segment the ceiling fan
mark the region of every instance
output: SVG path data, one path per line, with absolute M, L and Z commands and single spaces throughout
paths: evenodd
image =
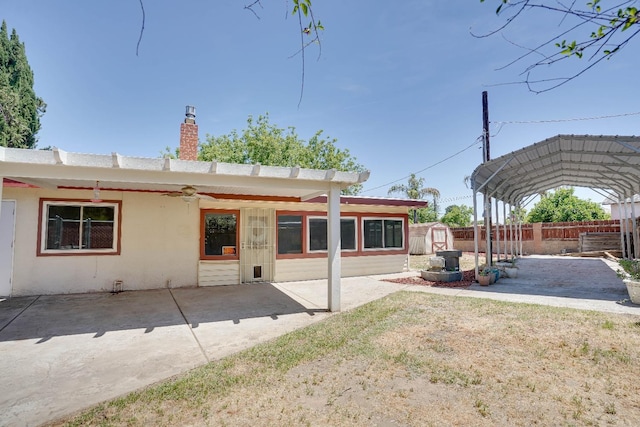
M 183 187 L 182 187 L 181 191 L 177 192 L 165 193 L 162 195 L 172 197 L 181 197 L 183 201 L 189 203 L 194 201 L 199 198 L 206 200 L 217 200 L 210 196 L 203 194 L 199 194 L 196 188 L 192 186 L 188 185 Z

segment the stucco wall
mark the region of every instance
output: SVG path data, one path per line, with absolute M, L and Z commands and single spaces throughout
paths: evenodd
M 197 268 L 199 257 L 199 212 L 197 204 L 188 205 L 179 198 L 171 198 L 151 193 L 116 192 L 104 191 L 100 194 L 103 200 L 122 200 L 121 235 L 121 255 L 37 256 L 38 211 L 40 198 L 62 198 L 88 200 L 93 196 L 89 191 L 27 189 L 4 188 L 3 198 L 16 200 L 16 222 L 12 295 L 17 296 L 22 295 L 111 291 L 115 279 L 123 280 L 124 290 L 192 286 L 197 285 Z

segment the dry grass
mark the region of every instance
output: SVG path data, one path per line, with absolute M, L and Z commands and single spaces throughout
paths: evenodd
M 637 373 L 632 369 L 640 363 L 640 317 L 619 315 L 417 293 L 401 292 L 230 357 L 195 370 L 185 376 L 98 406 L 68 421 L 68 425 L 223 425 L 235 426 L 328 425 L 332 426 L 389 425 L 424 426 L 432 425 L 517 426 L 544 425 L 640 425 L 640 393 Z

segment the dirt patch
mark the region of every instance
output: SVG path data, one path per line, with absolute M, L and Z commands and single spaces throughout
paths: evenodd
M 462 281 L 440 282 L 425 280 L 419 275 L 394 279 L 385 279 L 385 281 L 396 283 L 405 284 L 434 287 L 455 288 L 468 288 L 475 280 L 475 270 L 462 271 Z

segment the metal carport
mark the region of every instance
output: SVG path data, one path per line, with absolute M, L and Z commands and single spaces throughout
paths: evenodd
M 494 199 L 497 213 L 500 201 L 503 205 L 503 218 L 507 218 L 507 211 L 512 218 L 516 208 L 526 205 L 535 195 L 560 186 L 578 186 L 591 188 L 604 196 L 616 199 L 619 205 L 623 204 L 627 205 L 626 198 L 640 192 L 640 137 L 630 136 L 558 135 L 483 163 L 475 169 L 471 176 L 470 183 L 473 191 L 476 264 L 476 277 L 478 273 L 478 218 L 476 195 L 480 192 L 484 194 L 484 218 L 491 218 L 491 206 Z M 509 227 L 515 227 L 515 241 L 510 243 L 512 255 L 522 253 L 518 243 L 518 224 L 511 222 Z M 629 234 L 630 230 L 621 223 L 621 242 L 624 256 L 631 256 L 625 244 L 624 233 Z M 632 212 L 634 241 L 637 241 L 636 214 Z M 487 231 L 487 248 L 494 248 L 491 244 L 491 233 Z M 487 263 L 491 265 L 491 254 L 487 250 Z M 500 256 L 499 238 L 497 251 Z M 633 256 L 638 257 L 636 244 L 636 252 Z M 504 247 L 506 254 L 507 242 Z M 507 227 L 506 220 L 503 227 Z

